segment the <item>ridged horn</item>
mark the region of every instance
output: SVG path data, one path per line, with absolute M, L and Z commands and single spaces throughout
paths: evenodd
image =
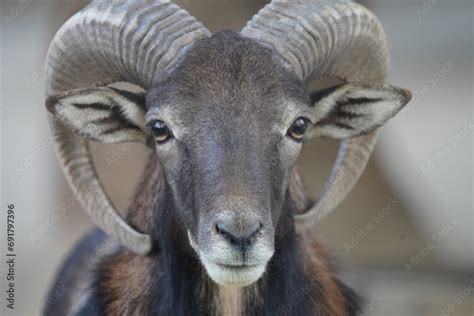
M 124 0 L 114 1 L 95 1 L 72 17 L 62 26 L 53 39 L 47 55 L 45 77 L 46 97 L 65 90 L 110 84 L 116 82 L 129 82 L 140 86 L 146 90 L 178 64 L 186 51 L 196 40 L 210 36 L 210 32 L 185 11 L 169 1 Z M 107 233 L 129 249 L 139 254 L 147 254 L 151 248 L 150 237 L 135 230 L 124 221 L 110 201 L 97 175 L 91 156 L 87 141 L 78 137 L 70 131 L 56 119 L 50 116 L 49 119 L 58 157 L 66 177 L 76 196 L 94 222 Z
M 303 80 L 307 83 L 325 77 L 337 77 L 349 82 L 384 82 L 387 73 L 389 58 L 388 45 L 384 30 L 378 20 L 371 12 L 361 5 L 348 1 L 286 1 L 278 0 L 270 3 L 260 10 L 240 33 L 255 39 L 265 45 L 273 48 L 279 58 Z M 342 141 L 331 173 L 314 203 L 306 212 L 295 216 L 295 224 L 298 232 L 311 227 L 322 218 L 333 210 L 349 193 L 359 178 L 369 159 L 377 138 L 377 130 L 366 135 Z

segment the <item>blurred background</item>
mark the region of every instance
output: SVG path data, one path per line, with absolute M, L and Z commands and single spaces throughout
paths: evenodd
M 316 228 L 315 232 L 326 244 L 340 265 L 342 277 L 367 299 L 364 315 L 474 315 L 473 160 L 473 0 L 408 0 L 402 1 L 374 0 L 361 2 L 374 11 L 386 29 L 392 48 L 392 64 L 388 82 L 411 89 L 414 95 L 410 104 L 384 128 L 371 161 L 356 187 L 343 204 Z M 45 54 L 54 34 L 67 18 L 88 2 L 78 0 L 1 0 L 1 104 L 1 231 L 1 315 L 38 315 L 55 273 L 70 249 L 92 225 L 74 198 L 60 170 L 53 149 L 45 114 L 42 79 Z M 140 144 L 93 146 L 97 167 L 113 200 L 121 210 L 126 210 L 133 189 L 141 173 L 146 151 Z M 212 31 L 228 28 L 238 30 L 267 2 L 252 0 L 180 0 L 176 2 L 192 13 Z M 315 195 L 329 171 L 336 154 L 337 142 L 318 140 L 306 146 L 300 161 L 300 166 L 309 190 Z M 6 287 L 5 242 L 7 204 L 14 203 L 16 216 L 16 307 L 14 311 L 6 309 L 4 296 Z

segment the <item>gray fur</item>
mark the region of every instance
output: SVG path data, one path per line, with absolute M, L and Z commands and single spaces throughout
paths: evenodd
M 313 126 L 313 134 L 341 139 L 370 132 L 384 123 L 407 103 L 403 90 L 394 87 L 358 84 L 347 84 L 318 93 L 312 101 L 303 82 L 274 58 L 272 51 L 255 41 L 228 31 L 214 34 L 211 38 L 199 40 L 184 58 L 183 62 L 146 93 L 146 114 L 136 109 L 143 109 L 142 98 L 122 98 L 120 92 L 106 88 L 73 91 L 52 97 L 49 107 L 59 117 L 72 117 L 76 120 L 61 119 L 65 124 L 89 139 L 107 141 L 107 130 L 91 129 L 87 123 L 95 124 L 102 113 L 121 111 L 121 116 L 115 116 L 124 129 L 115 128 L 115 134 L 122 132 L 130 136 L 130 141 L 136 139 L 136 129 L 151 138 L 151 131 L 145 131 L 146 122 L 161 120 L 167 125 L 175 136 L 163 143 L 156 143 L 156 154 L 163 167 L 166 180 L 189 235 L 190 241 L 210 275 L 219 283 L 246 284 L 259 278 L 272 254 L 275 227 L 287 192 L 290 176 L 302 147 L 301 143 L 288 136 L 287 131 L 295 120 L 303 116 Z M 258 222 L 261 227 L 250 251 L 244 256 L 216 231 L 216 226 L 223 221 L 237 233 Z M 234 275 L 229 278 L 219 270 L 219 265 L 237 265 L 245 264 L 260 267 L 255 271 L 250 271 L 247 276 Z M 143 113 L 144 117 L 136 118 L 123 113 Z M 82 98 L 85 104 L 77 104 Z M 74 122 L 86 122 L 81 125 Z M 67 115 L 70 110 L 74 115 Z

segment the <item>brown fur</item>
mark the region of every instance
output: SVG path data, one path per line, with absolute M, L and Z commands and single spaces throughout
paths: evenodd
M 152 262 L 156 258 L 143 257 L 127 252 L 123 252 L 111 257 L 103 265 L 106 276 L 105 281 L 102 285 L 102 289 L 107 302 L 106 315 L 143 315 L 144 306 L 140 305 L 151 286 L 151 282 L 159 282 L 159 279 L 150 281 L 148 272 Z M 329 315 L 344 316 L 348 315 L 346 308 L 348 303 L 343 294 L 335 277 L 326 252 L 319 243 L 302 240 L 303 245 L 302 249 L 306 250 L 304 261 L 305 274 L 310 281 L 311 287 L 301 289 L 300 293 L 295 294 L 295 304 L 299 303 L 297 298 L 305 295 L 325 298 L 321 300 L 313 300 L 314 315 Z M 251 300 L 259 300 L 258 292 L 253 285 L 243 290 L 222 288 L 213 284 L 207 284 L 202 291 L 212 291 L 215 298 L 212 309 L 214 310 L 213 315 L 219 315 L 234 316 L 243 315 L 243 306 L 247 305 Z M 291 305 L 287 313 L 291 315 Z
M 102 264 L 103 282 L 101 285 L 103 297 L 105 301 L 105 315 L 144 315 L 145 306 L 141 305 L 144 301 L 143 298 L 149 290 L 153 281 L 148 278 L 150 265 L 153 259 L 149 257 L 144 257 L 138 256 L 129 252 L 124 252 L 107 258 L 107 261 Z
M 153 282 L 160 282 L 159 278 L 154 280 L 150 279 L 150 271 L 152 263 L 157 260 L 158 254 L 147 257 L 139 256 L 127 251 L 123 251 L 106 259 L 101 265 L 104 278 L 100 286 L 102 294 L 105 300 L 105 315 L 142 315 L 145 308 L 145 298 Z M 330 263 L 328 254 L 320 244 L 314 241 L 308 236 L 304 235 L 299 238 L 304 255 L 303 260 L 305 274 L 311 286 L 301 289 L 301 293 L 295 293 L 295 304 L 305 296 L 317 298 L 313 300 L 314 310 L 314 315 L 332 315 L 343 316 L 348 315 L 346 310 L 347 302 L 340 288 Z M 148 230 L 152 218 L 153 206 L 162 188 L 162 172 L 159 164 L 152 156 L 146 168 L 147 175 L 144 182 L 139 185 L 129 218 L 132 223 L 141 230 Z M 216 285 L 203 275 L 202 297 L 214 297 L 211 308 L 213 315 L 243 315 L 244 308 L 249 302 L 261 299 L 256 286 L 250 286 L 242 290 L 226 289 Z M 293 199 L 298 198 L 297 205 L 304 206 L 308 203 L 302 182 L 296 170 L 292 177 L 291 186 L 293 191 L 291 195 Z M 291 315 L 291 306 L 287 306 L 287 314 Z M 151 200 L 150 195 L 156 197 Z
M 305 260 L 305 273 L 310 280 L 312 284 L 318 284 L 322 286 L 322 288 L 317 290 L 323 294 L 318 296 L 326 298 L 323 302 L 314 300 L 314 315 L 348 315 L 346 308 L 348 303 L 342 292 L 336 279 L 335 274 L 329 261 L 329 257 L 326 251 L 321 244 L 308 239 L 303 241 L 302 249 L 307 250 Z

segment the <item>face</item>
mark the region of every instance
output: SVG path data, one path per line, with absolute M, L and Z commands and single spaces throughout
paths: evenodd
M 301 149 L 303 136 L 311 118 L 310 100 L 301 82 L 272 60 L 267 50 L 250 41 L 231 36 L 216 36 L 198 43 L 188 54 L 183 63 L 147 95 L 147 107 L 146 122 L 155 137 L 157 156 L 163 167 L 166 181 L 172 191 L 177 208 L 188 232 L 189 241 L 212 279 L 221 285 L 246 286 L 259 279 L 274 251 L 274 233 L 287 191 L 289 177 Z
M 345 139 L 362 135 L 378 128 L 405 106 L 411 96 L 408 91 L 394 86 L 368 83 L 347 83 L 308 95 L 303 83 L 277 61 L 273 60 L 270 51 L 251 40 L 242 38 L 231 32 L 220 32 L 207 39 L 198 41 L 187 53 L 184 59 L 168 76 L 147 92 L 146 100 L 141 93 L 136 94 L 109 87 L 86 88 L 64 91 L 49 97 L 46 106 L 56 119 L 83 138 L 106 143 L 115 143 L 136 141 L 154 145 L 179 216 L 188 232 L 189 241 L 212 279 L 221 285 L 245 286 L 259 279 L 274 251 L 274 232 L 282 212 L 282 206 L 287 196 L 289 177 L 300 152 L 306 129 L 310 127 L 305 138 L 318 137 Z

